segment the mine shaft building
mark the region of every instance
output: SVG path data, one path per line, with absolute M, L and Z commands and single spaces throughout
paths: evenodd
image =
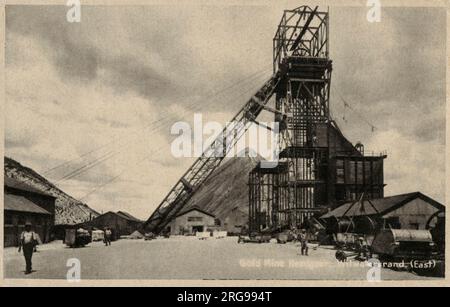
M 275 120 L 279 125 L 279 165 L 271 169 L 260 164 L 249 174 L 249 228 L 252 233 L 301 226 L 307 219 L 321 214 L 347 201 L 358 199 L 380 198 L 384 196 L 383 161 L 387 155 L 365 155 L 363 144 L 354 145 L 346 139 L 330 115 L 329 104 L 332 64 L 329 58 L 329 41 L 328 12 L 323 12 L 305 6 L 285 11 L 273 41 L 273 59 L 274 72 L 281 72 L 281 79 L 275 91 L 275 109 L 271 110 L 275 115 Z

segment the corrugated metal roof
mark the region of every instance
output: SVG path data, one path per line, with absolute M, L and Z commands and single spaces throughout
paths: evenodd
M 137 222 L 144 222 L 140 220 L 128 213 L 123 211 L 118 211 L 117 214 L 118 215 L 126 219 Z
M 323 218 L 338 217 L 349 216 L 360 216 L 369 215 L 384 214 L 395 208 L 396 206 L 400 206 L 416 198 L 420 197 L 439 209 L 444 209 L 445 207 L 441 204 L 435 201 L 419 192 L 414 192 L 412 193 L 404 194 L 381 198 L 369 200 L 365 200 L 361 202 L 358 201 L 346 203 L 320 217 Z
M 121 211 L 116 212 L 112 211 L 108 211 L 108 212 L 102 214 L 89 221 L 79 223 L 84 225 L 87 224 L 94 224 L 99 220 L 105 216 L 111 215 L 129 221 L 142 223 L 144 221 L 139 220 L 136 218 L 125 212 Z
M 54 197 L 53 196 L 34 187 L 26 183 L 13 178 L 7 177 L 5 175 L 4 180 L 4 185 L 7 187 L 15 189 L 39 194 L 47 196 Z
M 203 210 L 196 206 L 192 206 L 194 207 L 187 208 L 183 210 L 179 213 L 178 212 L 177 217 L 181 216 L 185 214 L 195 210 L 210 216 L 214 218 L 215 218 L 215 215 L 212 214 L 204 210 Z
M 4 197 L 4 210 L 23 212 L 41 214 L 51 215 L 51 213 L 42 208 L 24 197 L 10 194 L 5 194 Z

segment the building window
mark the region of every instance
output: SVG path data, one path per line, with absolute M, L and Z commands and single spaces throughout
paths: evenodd
M 188 222 L 200 222 L 204 220 L 202 219 L 204 218 L 200 217 L 190 216 L 192 217 L 188 217 Z
M 221 222 L 220 219 L 216 219 L 214 220 L 215 222 L 215 226 L 221 226 Z

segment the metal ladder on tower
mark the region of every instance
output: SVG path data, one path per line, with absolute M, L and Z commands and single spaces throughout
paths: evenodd
M 183 175 L 144 224 L 145 229 L 156 234 L 161 232 L 186 204 L 199 187 L 214 171 L 220 164 L 239 139 L 245 133 L 252 122 L 257 123 L 256 119 L 270 99 L 282 77 L 280 72 L 277 72 L 250 98 L 244 106 L 225 127 L 223 130 L 212 143 Z

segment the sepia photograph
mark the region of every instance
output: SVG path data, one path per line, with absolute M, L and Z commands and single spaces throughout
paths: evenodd
M 428 5 L 393 1 L 266 1 L 87 1 L 69 0 L 50 3 L 13 3 L 4 5 L 4 98 L 2 103 L 4 141 L 2 267 L 4 283 L 50 282 L 73 283 L 136 281 L 203 281 L 207 282 L 242 281 L 303 282 L 354 282 L 358 285 L 415 282 L 445 283 L 446 156 L 447 40 L 448 2 L 430 1 Z M 215 299 L 261 301 L 271 299 L 262 292 Z M 187 292 L 180 295 L 179 301 L 197 299 Z

